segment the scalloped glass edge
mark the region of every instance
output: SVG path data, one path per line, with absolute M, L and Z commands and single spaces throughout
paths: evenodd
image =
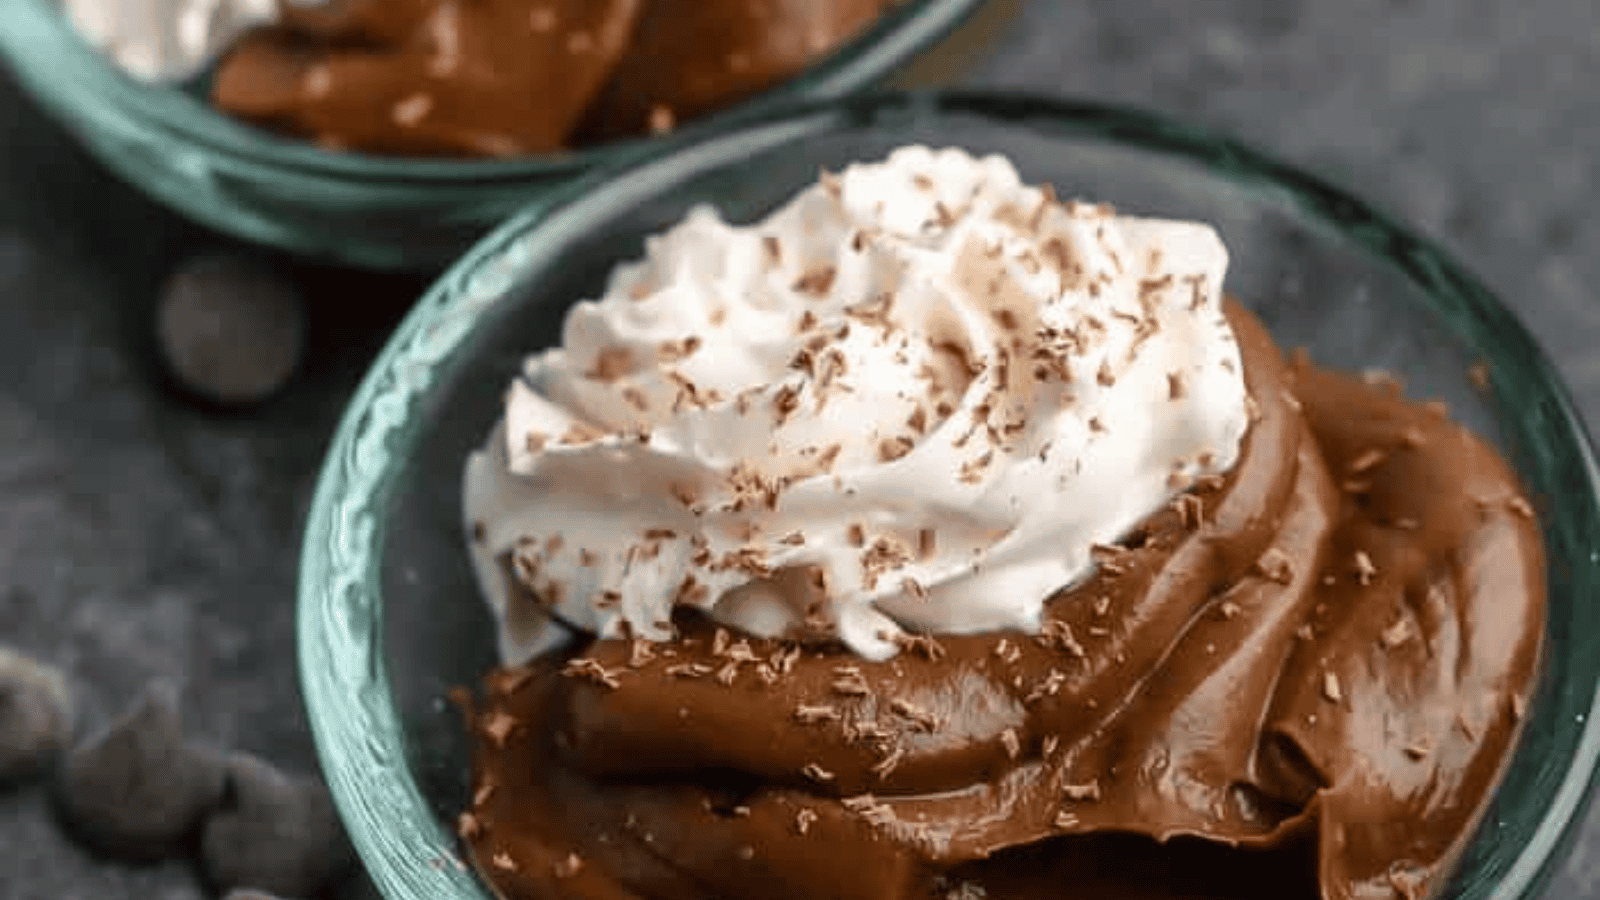
M 1492 334 L 1522 365 L 1496 373 L 1498 389 L 1539 400 L 1523 411 L 1570 435 L 1589 490 L 1579 499 L 1582 520 L 1600 523 L 1600 477 L 1590 439 L 1553 367 L 1522 325 L 1489 291 L 1433 244 L 1403 229 L 1362 201 L 1220 134 L 1171 122 L 1154 114 L 1088 102 L 1016 94 L 949 91 L 886 94 L 845 103 L 810 104 L 774 114 L 694 144 L 674 143 L 641 160 L 607 167 L 568 185 L 507 221 L 447 271 L 401 322 L 354 395 L 330 445 L 305 527 L 298 586 L 297 635 L 300 678 L 323 770 L 359 853 L 379 890 L 392 900 L 482 898 L 488 893 L 454 854 L 455 840 L 434 817 L 410 773 L 381 653 L 382 609 L 378 580 L 385 510 L 394 490 L 391 447 L 413 441 L 418 428 L 408 414 L 485 310 L 508 292 L 518 272 L 545 247 L 559 247 L 584 222 L 584 210 L 602 194 L 637 194 L 682 168 L 737 160 L 751 144 L 769 148 L 834 123 L 869 124 L 954 111 L 1062 134 L 1091 134 L 1189 159 L 1237 182 L 1254 182 L 1287 194 L 1296 206 L 1398 266 L 1427 292 L 1437 311 L 1463 334 Z M 1571 828 L 1586 807 L 1600 756 L 1600 692 L 1579 717 L 1586 730 L 1534 835 L 1487 897 L 1491 900 L 1525 898 L 1550 878 L 1548 862 L 1571 839 Z M 1600 553 L 1569 561 L 1576 584 L 1600 585 Z M 419 828 L 384 827 L 395 822 L 425 823 Z
M 909 0 L 883 14 L 877 22 L 798 75 L 733 106 L 696 119 L 667 138 L 629 138 L 574 152 L 506 160 L 419 160 L 327 151 L 228 119 L 185 93 L 147 84 L 125 76 L 77 36 L 53 8 L 56 0 L 0 0 L 0 48 L 10 60 L 10 67 L 41 104 L 65 120 L 109 128 L 124 139 L 153 132 L 252 163 L 313 180 L 349 178 L 370 181 L 473 183 L 510 183 L 526 179 L 566 175 L 650 153 L 657 147 L 700 139 L 764 117 L 789 104 L 839 99 L 886 78 L 914 55 L 937 44 L 973 13 L 985 0 Z M 53 72 L 84 84 L 72 97 L 88 106 L 75 109 L 53 80 L 21 60 L 51 51 Z

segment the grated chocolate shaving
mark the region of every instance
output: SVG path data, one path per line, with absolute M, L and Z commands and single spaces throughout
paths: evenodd
M 885 463 L 895 461 L 909 454 L 915 446 L 914 441 L 908 437 L 900 436 L 881 441 L 878 449 L 879 461 Z
M 800 658 L 802 650 L 798 644 L 785 648 L 781 647 L 773 652 L 768 662 L 779 675 L 788 675 L 792 673 L 794 666 Z
M 635 638 L 630 641 L 630 651 L 628 663 L 630 668 L 638 669 L 643 667 L 655 659 L 655 653 L 651 642 L 642 638 Z
M 1415 635 L 1410 619 L 1402 617 L 1382 631 L 1381 641 L 1386 649 L 1395 649 L 1409 641 Z
M 835 774 L 823 768 L 818 764 L 813 762 L 805 764 L 801 770 L 802 774 L 807 778 L 817 783 L 828 783 L 835 779 Z
M 1043 680 L 1037 683 L 1033 689 L 1022 701 L 1026 704 L 1031 704 L 1039 701 L 1047 697 L 1056 696 L 1066 681 L 1065 675 L 1057 670 L 1051 669 Z
M 945 655 L 945 651 L 942 645 L 929 635 L 923 634 L 900 633 L 894 636 L 894 641 L 901 649 L 917 653 L 929 661 L 936 662 L 943 659 Z
M 576 852 L 572 852 L 555 864 L 553 869 L 555 877 L 559 879 L 566 879 L 576 876 L 583 868 L 583 861 Z
M 994 450 L 989 450 L 979 457 L 965 462 L 961 465 L 957 478 L 963 483 L 972 484 L 979 483 L 982 479 L 982 473 L 992 464 L 994 457 Z
M 485 780 L 477 789 L 474 794 L 472 801 L 473 806 L 480 808 L 486 804 L 496 791 L 497 786 L 494 782 Z
M 830 705 L 815 705 L 801 704 L 795 708 L 795 718 L 803 724 L 816 724 L 824 722 L 837 721 L 841 720 L 841 715 L 837 708 Z
M 485 733 L 497 747 L 503 747 L 507 739 L 518 724 L 515 718 L 501 710 L 496 710 L 487 717 L 483 725 L 483 729 Z
M 1325 699 L 1334 703 L 1340 703 L 1344 697 L 1339 680 L 1336 674 L 1330 671 L 1324 673 L 1322 681 L 1322 693 Z
M 890 707 L 891 711 L 912 722 L 917 730 L 930 733 L 936 730 L 942 724 L 939 718 L 930 712 L 904 699 L 897 698 L 891 701 Z
M 1279 584 L 1288 584 L 1292 582 L 1294 577 L 1293 567 L 1289 558 L 1280 548 L 1272 547 L 1265 551 L 1255 564 L 1255 569 L 1262 577 Z
M 669 494 L 683 506 L 692 510 L 698 502 L 698 496 L 692 487 L 681 483 L 672 483 L 669 487 Z
M 806 272 L 799 277 L 792 286 L 794 290 L 815 296 L 827 295 L 833 284 L 837 273 L 835 268 L 831 266 L 823 266 Z
M 870 823 L 881 826 L 895 822 L 896 818 L 893 809 L 869 794 L 863 794 L 852 797 L 844 798 L 839 802 L 847 809 L 859 815 Z
M 1105 574 L 1112 575 L 1124 574 L 1127 570 L 1126 558 L 1129 552 L 1121 546 L 1095 543 L 1091 544 L 1090 551 L 1091 560 L 1096 563 Z
M 898 766 L 905 756 L 904 749 L 896 745 L 881 759 L 868 769 L 880 780 L 885 780 Z
M 773 399 L 773 405 L 776 416 L 776 424 L 781 425 L 786 423 L 798 409 L 800 405 L 800 388 L 794 385 L 785 385 L 775 392 Z
M 1101 797 L 1101 790 L 1097 780 L 1081 784 L 1068 784 L 1063 786 L 1062 791 L 1064 797 L 1071 801 L 1098 801 Z
M 831 689 L 837 694 L 854 697 L 865 696 L 871 693 L 870 687 L 859 669 L 853 666 L 841 666 L 835 668 L 834 673 L 836 677 L 831 684 Z
M 1106 360 L 1102 360 L 1098 368 L 1096 375 L 1096 380 L 1099 385 L 1107 387 L 1113 386 L 1116 380 L 1115 376 Z
M 1357 550 L 1354 555 L 1353 564 L 1358 583 L 1363 586 L 1370 585 L 1377 572 L 1377 570 L 1370 557 L 1365 551 Z
M 1194 529 L 1200 526 L 1203 520 L 1204 505 L 1200 498 L 1192 493 L 1185 492 L 1177 495 L 1170 504 L 1172 509 L 1177 513 L 1181 525 L 1186 529 Z
M 680 663 L 668 666 L 664 671 L 668 676 L 683 678 L 699 678 L 710 674 L 715 670 L 712 666 L 701 663 Z
M 1348 470 L 1351 475 L 1359 475 L 1367 472 L 1381 464 L 1387 457 L 1387 452 L 1379 448 L 1371 448 L 1358 455 L 1349 465 Z
M 609 383 L 614 382 L 636 370 L 637 366 L 630 348 L 613 346 L 602 348 L 598 353 L 590 369 L 584 373 L 584 378 Z
M 911 551 L 904 543 L 890 535 L 880 535 L 862 552 L 861 561 L 865 581 L 868 589 L 873 589 L 884 573 L 904 567 L 911 559 Z
M 994 647 L 993 654 L 1007 664 L 1014 664 L 1021 656 L 1021 650 L 1011 643 L 1009 639 L 1001 638 Z
M 1045 619 L 1040 634 L 1036 640 L 1043 646 L 1064 652 L 1075 658 L 1082 659 L 1086 658 L 1086 651 L 1076 640 L 1068 623 L 1058 619 Z
M 589 657 L 573 657 L 564 667 L 561 674 L 570 678 L 585 679 L 609 689 L 617 689 L 620 685 L 618 674 L 604 667 L 599 661 Z

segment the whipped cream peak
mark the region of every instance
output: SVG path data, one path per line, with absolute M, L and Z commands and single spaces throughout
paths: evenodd
M 668 638 L 675 608 L 686 605 L 754 635 L 840 640 L 866 658 L 885 659 L 913 633 L 966 633 L 1007 628 L 1037 631 L 1046 599 L 1093 571 L 1095 546 L 1115 542 L 1198 477 L 1231 468 L 1249 422 L 1240 354 L 1220 304 L 1227 251 L 1207 225 L 1121 217 L 1107 206 L 1058 201 L 1048 189 L 1025 185 L 1004 158 L 908 146 L 822 179 L 756 225 L 730 225 L 705 206 L 647 244 L 644 259 L 615 269 L 604 297 L 578 303 L 566 318 L 562 346 L 533 355 L 508 392 L 505 418 L 466 467 L 464 506 L 480 581 L 501 623 L 501 656 L 518 663 L 581 629 L 607 637 Z
M 279 0 L 62 0 L 65 14 L 79 36 L 105 53 L 123 72 L 145 81 L 176 82 L 192 78 L 212 63 L 218 54 L 250 28 L 277 20 Z M 295 7 L 322 5 L 328 0 L 285 0 Z

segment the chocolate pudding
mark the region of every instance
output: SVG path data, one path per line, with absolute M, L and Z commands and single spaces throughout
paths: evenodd
M 460 828 L 482 870 L 507 898 L 941 898 L 977 884 L 992 898 L 1080 897 L 1425 897 L 1483 806 L 1515 737 L 1540 650 L 1545 562 L 1529 506 L 1497 454 L 1436 409 L 1304 362 L 1286 369 L 1262 328 L 1238 303 L 1228 306 L 1259 412 L 1234 473 L 1185 494 L 1113 549 L 1090 580 L 1051 599 L 1044 632 L 916 638 L 892 661 L 868 663 L 842 650 L 744 638 L 686 616 L 674 641 L 653 645 L 601 639 L 565 656 L 491 674 L 474 720 L 476 797 Z
M 281 3 L 279 22 L 250 33 L 224 57 L 213 84 L 212 100 L 228 114 L 332 148 L 396 155 L 505 157 L 548 152 L 601 140 L 669 129 L 676 123 L 736 103 L 789 78 L 857 33 L 879 15 L 889 0 L 334 0 L 323 7 Z
M 610 514 L 621 488 L 591 503 L 546 500 L 547 486 L 495 507 L 468 490 L 475 546 L 510 546 L 506 589 L 485 581 L 502 622 L 503 667 L 485 678 L 481 699 L 465 702 L 475 746 L 472 799 L 458 829 L 484 877 L 509 900 L 696 900 L 777 896 L 806 900 L 1044 900 L 1048 898 L 1420 898 L 1439 887 L 1511 753 L 1540 659 L 1546 563 L 1531 508 L 1503 460 L 1438 406 L 1405 399 L 1397 386 L 1285 361 L 1261 324 L 1236 300 L 1220 300 L 1221 246 L 1187 225 L 1127 219 L 1020 189 L 1003 163 L 917 149 L 794 201 L 795 216 L 833 247 L 826 211 L 836 202 L 846 223 L 873 216 L 906 242 L 842 227 L 842 246 L 878 241 L 898 273 L 951 247 L 951 275 L 899 282 L 897 323 L 918 335 L 947 320 L 949 296 L 993 314 L 966 333 L 973 430 L 930 428 L 922 442 L 878 457 L 886 472 L 953 444 L 1029 476 L 1047 509 L 1074 504 L 1078 463 L 1035 477 L 1087 416 L 1074 459 L 1087 467 L 1125 464 L 1130 452 L 1094 457 L 1094 446 L 1137 431 L 1146 456 L 1112 479 L 1116 496 L 1140 492 L 1148 456 L 1165 476 L 1161 503 L 1106 540 L 1066 518 L 1009 554 L 1036 520 L 1019 496 L 973 500 L 997 536 L 958 570 L 939 562 L 968 511 L 932 499 L 948 486 L 872 496 L 876 482 L 852 471 L 831 481 L 840 511 L 868 501 L 896 513 L 929 502 L 928 541 L 891 565 L 910 600 L 881 597 L 837 574 L 825 524 L 759 545 L 763 529 L 688 502 L 707 529 L 740 526 L 751 591 L 806 598 L 792 621 L 707 597 L 694 578 L 656 608 L 626 579 L 575 606 L 568 574 L 604 567 L 582 516 Z M 685 292 L 648 265 L 613 280 L 618 305 L 584 304 L 569 318 L 567 346 L 541 365 L 577 365 L 604 312 Z M 1005 596 L 995 571 L 1033 567 L 1082 537 L 1090 563 L 1038 598 Z M 540 414 L 511 400 L 502 432 L 534 464 L 553 453 L 570 480 L 593 435 L 521 441 Z M 1014 328 L 1014 291 L 1038 290 L 1040 322 L 1069 312 L 1088 326 L 1066 342 L 1052 326 Z M 918 197 L 933 172 L 960 180 L 988 165 L 966 208 Z M 887 513 L 844 532 L 870 570 Z M 638 439 L 661 454 L 678 449 L 678 410 Z M 780 479 L 752 515 L 780 516 L 803 487 Z M 655 527 L 656 551 L 627 550 L 627 573 L 672 556 L 668 531 Z M 1051 249 L 1060 277 L 1039 281 L 1021 234 Z M 856 595 L 891 614 L 871 633 L 852 628 Z M 777 402 L 779 428 L 814 412 L 807 395 Z M 545 641 L 517 632 L 542 610 L 566 641 Z M 698 259 L 683 234 L 651 246 L 652 257 Z M 898 397 L 892 376 L 855 380 L 852 393 Z M 641 376 L 589 365 L 586 377 L 621 390 Z M 919 319 L 917 284 L 944 286 L 933 318 Z M 911 372 L 919 366 L 885 326 L 884 352 Z M 1032 413 L 984 436 L 981 424 L 1013 415 L 1021 398 Z M 971 265 L 1003 258 L 1019 265 L 976 280 Z M 580 410 L 564 381 L 543 379 L 546 394 Z M 749 238 L 761 246 L 788 221 L 782 211 Z M 811 563 L 757 567 L 780 547 Z M 843 261 L 827 290 L 857 292 Z M 926 201 L 937 223 L 897 215 Z M 1034 215 L 1015 215 L 1014 197 L 1037 198 Z M 1136 357 L 1151 358 L 1157 384 L 1145 384 Z M 946 422 L 966 421 L 953 404 L 938 404 Z M 1123 321 L 1131 342 L 1102 338 Z M 871 343 L 848 364 L 871 367 Z M 1179 445 L 1211 421 L 1210 438 Z M 1234 437 L 1233 398 L 1245 427 Z

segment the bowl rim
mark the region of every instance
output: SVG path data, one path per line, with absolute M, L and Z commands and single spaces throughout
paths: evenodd
M 796 75 L 727 108 L 696 117 L 665 136 L 637 136 L 573 150 L 504 159 L 415 158 L 323 149 L 310 141 L 284 136 L 228 117 L 196 97 L 169 84 L 143 82 L 122 72 L 99 51 L 81 38 L 59 9 L 59 0 L 0 0 L 0 49 L 27 82 L 45 74 L 52 83 L 76 83 L 71 99 L 96 121 L 112 122 L 125 131 L 156 130 L 173 139 L 251 163 L 307 177 L 378 183 L 411 182 L 462 185 L 517 182 L 569 175 L 636 156 L 668 142 L 706 137 L 791 104 L 839 99 L 882 81 L 919 52 L 937 44 L 983 4 L 986 0 L 898 0 L 869 26 Z M 49 73 L 29 73 L 29 60 L 50 59 Z
M 373 879 L 387 898 L 485 897 L 484 889 L 457 859 L 431 859 L 425 868 L 415 863 L 456 841 L 429 813 L 409 767 L 385 768 L 384 758 L 406 759 L 381 649 L 382 605 L 378 568 L 384 524 L 374 512 L 385 508 L 394 480 L 381 472 L 354 503 L 344 492 L 351 469 L 371 469 L 360 457 L 396 436 L 408 438 L 406 407 L 428 390 L 428 376 L 417 371 L 418 353 L 431 364 L 446 358 L 478 316 L 513 282 L 508 250 L 537 242 L 559 243 L 580 226 L 586 210 L 629 185 L 671 171 L 685 159 L 736 158 L 740 143 L 756 140 L 763 147 L 840 124 L 873 121 L 886 114 L 969 115 L 1059 133 L 1089 135 L 1198 163 L 1215 176 L 1259 181 L 1315 207 L 1349 239 L 1391 257 L 1404 251 L 1407 277 L 1431 293 L 1446 291 L 1491 321 L 1506 355 L 1518 354 L 1569 445 L 1564 448 L 1584 477 L 1589 518 L 1600 521 L 1600 475 L 1590 435 L 1556 369 L 1520 321 L 1480 281 L 1432 241 L 1415 234 L 1370 204 L 1226 135 L 1129 106 L 1011 91 L 938 90 L 872 94 L 843 102 L 808 103 L 775 112 L 689 144 L 676 141 L 650 156 L 609 166 L 569 183 L 501 224 L 439 278 L 398 326 L 350 400 L 330 445 L 306 523 L 298 582 L 297 643 L 300 678 L 317 750 L 344 821 L 393 821 L 397 814 L 425 815 L 437 832 L 426 836 L 352 828 L 352 838 Z M 1578 720 L 1583 729 L 1569 763 L 1527 843 L 1487 895 L 1494 900 L 1528 898 L 1552 876 L 1550 864 L 1570 841 L 1600 777 L 1600 689 L 1598 682 Z M 327 627 L 352 627 L 367 640 L 352 653 L 329 642 Z M 1600 551 L 1562 563 L 1600 577 Z M 345 691 L 376 701 L 351 710 Z M 441 339 L 448 347 L 427 348 Z

